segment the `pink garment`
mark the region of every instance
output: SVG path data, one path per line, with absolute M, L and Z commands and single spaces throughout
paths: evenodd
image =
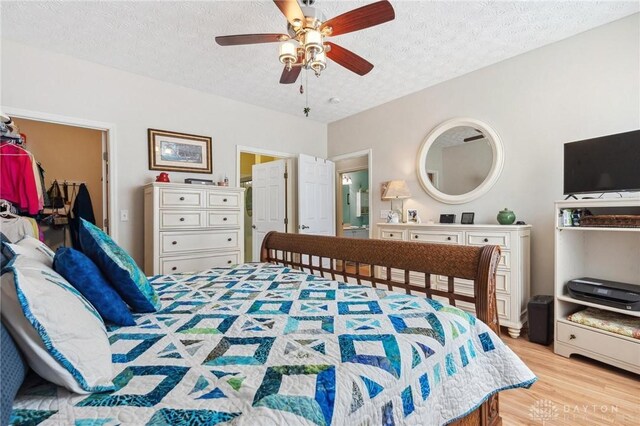
M 0 198 L 8 201 L 18 206 L 21 210 L 25 210 L 30 214 L 35 214 L 39 212 L 40 208 L 39 198 L 35 179 L 31 157 L 27 151 L 12 144 L 2 144 L 0 147 Z

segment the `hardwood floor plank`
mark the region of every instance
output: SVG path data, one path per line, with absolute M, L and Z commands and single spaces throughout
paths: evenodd
M 569 426 L 582 425 L 606 426 L 617 425 L 640 425 L 640 376 L 582 357 L 565 358 L 553 353 L 553 345 L 547 347 L 529 342 L 526 335 L 512 340 L 505 332 L 500 335 L 505 342 L 529 367 L 540 379 L 529 390 L 519 389 L 508 390 L 500 394 L 500 412 L 505 426 L 516 425 L 565 425 Z

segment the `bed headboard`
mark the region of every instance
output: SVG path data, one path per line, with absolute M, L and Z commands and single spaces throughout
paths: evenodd
M 335 279 L 389 289 L 399 288 L 407 292 L 423 292 L 429 297 L 438 296 L 446 298 L 454 307 L 458 301 L 475 305 L 476 316 L 499 334 L 499 329 L 495 293 L 495 276 L 500 254 L 499 246 L 478 247 L 369 239 L 360 239 L 271 232 L 264 237 L 261 252 L 261 261 L 280 264 L 314 274 Z M 473 280 L 473 292 L 460 292 L 453 278 Z M 432 277 L 446 277 L 447 290 L 431 287 Z M 347 261 L 355 265 L 348 268 Z

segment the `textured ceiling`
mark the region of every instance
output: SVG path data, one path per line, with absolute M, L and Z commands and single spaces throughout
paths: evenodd
M 235 1 L 193 2 L 2 2 L 2 37 L 77 57 L 109 66 L 276 110 L 301 115 L 306 97 L 299 94 L 299 84 L 284 86 L 278 83 L 282 68 L 278 61 L 278 44 L 229 47 L 215 45 L 214 37 L 219 35 L 284 31 L 286 22 L 272 1 Z M 379 26 L 330 39 L 363 56 L 375 65 L 372 72 L 362 78 L 331 62 L 320 79 L 310 74 L 307 92 L 311 109 L 310 119 L 331 122 L 441 82 L 637 12 L 640 8 L 638 2 L 594 1 L 392 1 L 397 19 Z M 339 1 L 319 0 L 315 3 L 328 18 L 373 1 Z M 331 97 L 341 98 L 340 104 L 328 103 Z
M 436 138 L 436 143 L 439 148 L 445 148 L 465 144 L 464 139 L 471 137 L 478 136 L 483 133 L 478 131 L 472 127 L 466 126 L 460 126 L 449 129 Z

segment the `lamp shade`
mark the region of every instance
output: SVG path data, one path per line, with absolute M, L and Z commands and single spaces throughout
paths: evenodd
M 406 199 L 411 197 L 411 193 L 407 185 L 405 180 L 391 180 L 388 184 L 382 198 L 387 199 Z
M 284 64 L 291 63 L 295 63 L 297 59 L 297 50 L 296 45 L 292 42 L 285 42 L 280 45 L 279 52 L 279 58 L 280 62 Z
M 326 57 L 324 52 L 319 52 L 312 58 L 310 62 L 310 66 L 316 73 L 320 73 L 322 71 L 326 68 Z
M 308 29 L 304 35 L 304 45 L 306 52 L 310 55 L 324 51 L 322 35 L 318 30 Z

